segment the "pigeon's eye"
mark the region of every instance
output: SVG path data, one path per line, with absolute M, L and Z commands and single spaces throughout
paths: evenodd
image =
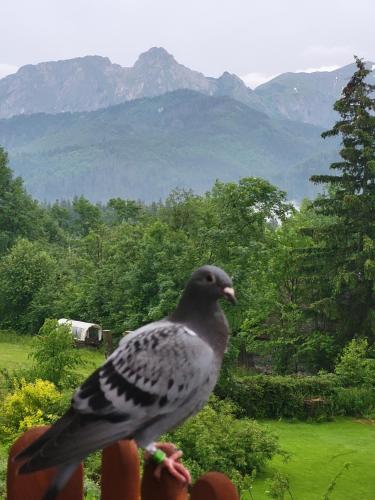
M 211 274 L 207 274 L 206 277 L 205 276 L 207 282 L 212 283 L 215 281 L 214 278 L 215 277 Z

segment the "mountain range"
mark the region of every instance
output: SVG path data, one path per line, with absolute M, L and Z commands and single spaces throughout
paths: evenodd
M 209 78 L 180 64 L 165 49 L 155 47 L 140 55 L 133 67 L 128 68 L 112 63 L 108 58 L 99 56 L 89 56 L 61 61 L 46 62 L 35 65 L 22 66 L 16 73 L 0 80 L 0 118 L 6 118 L 20 114 L 29 114 L 41 112 L 52 113 L 84 111 L 90 111 L 143 97 L 152 97 L 180 89 L 188 89 L 212 96 L 229 95 L 254 108 L 265 111 L 259 97 L 238 77 L 225 72 L 220 78 Z
M 110 62 L 109 58 L 98 56 L 89 56 L 59 61 L 45 62 L 35 65 L 22 66 L 16 73 L 0 79 L 0 118 L 7 118 L 21 114 L 90 111 L 145 97 L 152 97 L 180 89 L 194 90 L 210 96 L 226 96 L 231 97 L 253 108 L 273 116 L 281 117 L 325 127 L 331 126 L 335 119 L 332 107 L 335 100 L 339 97 L 341 90 L 355 70 L 355 64 L 350 64 L 336 70 L 308 73 L 284 73 L 252 90 L 236 75 L 225 72 L 218 78 L 207 77 L 178 63 L 173 56 L 161 47 L 154 47 L 139 56 L 133 67 L 124 67 Z M 375 83 L 375 73 L 370 76 Z M 369 67 L 375 64 L 368 62 Z
M 164 48 L 153 48 L 140 56 L 132 68 L 126 68 L 113 63 L 106 57 L 94 56 L 23 66 L 15 73 L 0 80 L 0 144 L 8 149 L 13 170 L 23 177 L 30 192 L 40 199 L 50 201 L 82 194 L 94 201 L 103 201 L 115 196 L 143 199 L 149 201 L 164 197 L 174 187 L 191 188 L 199 192 L 210 188 L 215 179 L 234 180 L 247 175 L 259 175 L 287 190 L 290 198 L 297 199 L 316 193 L 307 178 L 313 173 L 324 172 L 337 155 L 338 141 L 323 141 L 320 137 L 321 132 L 332 125 L 336 118 L 332 106 L 356 67 L 351 64 L 330 72 L 300 73 L 285 73 L 251 91 L 238 76 L 226 72 L 218 78 L 207 77 L 180 64 Z

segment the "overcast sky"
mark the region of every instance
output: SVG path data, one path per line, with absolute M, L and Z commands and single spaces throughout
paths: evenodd
M 243 77 L 252 87 L 279 73 L 324 68 L 330 69 L 350 63 L 354 53 L 369 60 L 375 61 L 375 0 L 144 0 L 0 0 L 0 77 L 13 72 L 21 65 L 51 60 L 65 59 L 92 54 L 107 56 L 114 62 L 126 66 L 132 66 L 140 53 L 154 46 L 161 46 L 174 55 L 178 62 L 211 76 L 218 76 L 226 70 Z

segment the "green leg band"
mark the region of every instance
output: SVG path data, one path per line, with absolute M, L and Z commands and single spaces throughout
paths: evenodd
M 157 449 L 151 456 L 154 461 L 158 464 L 160 464 L 164 461 L 167 456 L 161 449 Z

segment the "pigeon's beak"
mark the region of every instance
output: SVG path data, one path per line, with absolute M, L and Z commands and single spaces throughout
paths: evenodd
M 231 287 L 225 287 L 223 290 L 223 295 L 227 300 L 233 304 L 236 304 L 237 302 L 234 289 Z

